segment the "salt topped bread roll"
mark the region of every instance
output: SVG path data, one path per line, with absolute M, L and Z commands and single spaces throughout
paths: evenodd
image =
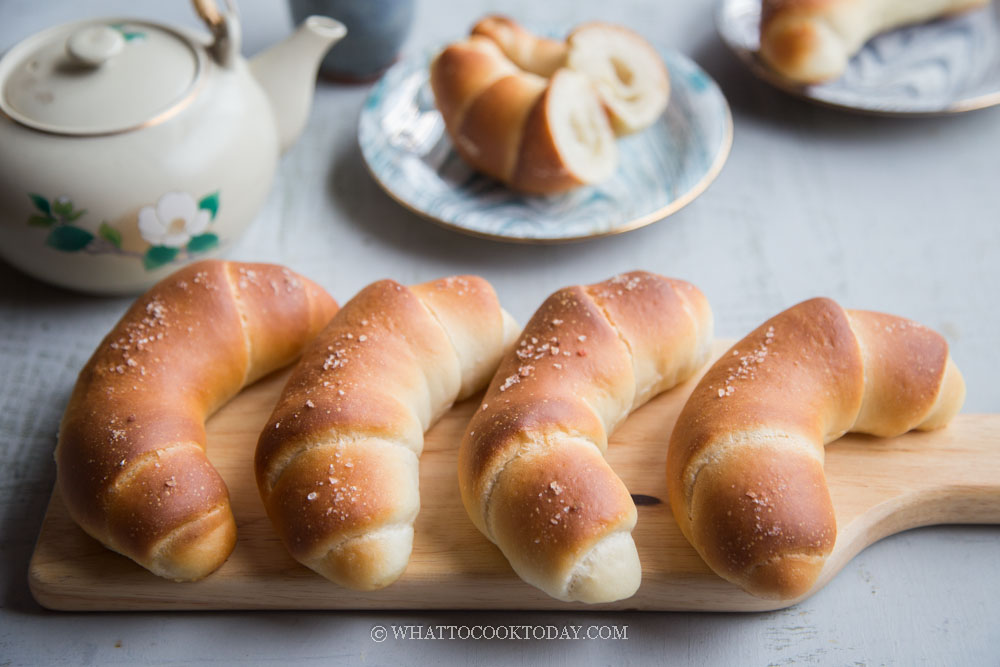
M 938 334 L 910 320 L 874 312 L 845 310 L 829 299 L 818 298 L 801 303 L 770 319 L 724 354 L 699 382 L 676 422 L 667 454 L 667 482 L 671 507 L 682 532 L 716 573 L 757 596 L 790 600 L 810 591 L 836 541 L 837 524 L 823 469 L 824 445 L 851 431 L 889 438 L 913 429 L 928 430 L 945 426 L 959 410 L 966 392 L 961 375 L 951 359 L 946 341 Z
M 322 288 L 288 269 L 276 265 L 205 261 L 186 266 L 160 282 L 136 301 L 98 347 L 81 372 L 62 420 L 56 454 L 58 487 L 70 515 L 91 536 L 161 577 L 189 581 L 206 576 L 224 563 L 235 545 L 236 528 L 225 483 L 205 456 L 205 419 L 246 385 L 293 360 L 336 311 L 337 304 Z
M 691 284 L 643 272 L 631 272 L 594 285 L 564 288 L 548 298 L 531 318 L 513 351 L 504 358 L 467 430 L 459 451 L 459 482 L 464 505 L 475 526 L 500 548 L 519 577 L 559 600 L 599 603 L 630 597 L 640 585 L 641 567 L 631 533 L 638 515 L 628 490 L 604 459 L 609 435 L 626 416 L 653 396 L 689 378 L 707 361 L 712 335 L 712 316 L 705 297 Z
M 418 465 L 425 431 L 455 402 L 481 389 L 492 375 L 504 351 L 518 332 L 487 281 L 475 276 L 457 276 L 408 287 L 387 279 L 371 284 L 348 302 L 306 351 L 290 377 L 257 445 L 255 464 L 258 487 L 270 520 L 293 558 L 337 584 L 362 591 L 388 586 L 404 572 L 412 549 L 413 523 L 419 510 Z

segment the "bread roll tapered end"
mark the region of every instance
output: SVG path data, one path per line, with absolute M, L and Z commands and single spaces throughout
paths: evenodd
M 149 568 L 155 575 L 178 581 L 191 581 L 199 579 L 220 567 L 235 547 L 237 534 L 235 522 L 228 501 L 216 510 L 190 522 L 178 529 L 155 557 Z
M 349 540 L 331 550 L 321 558 L 304 563 L 309 567 L 331 581 L 347 588 L 365 591 L 382 589 L 395 581 L 404 573 L 411 553 L 414 532 L 412 523 L 402 523 L 384 527 Z
M 765 25 L 761 41 L 760 56 L 774 69 L 786 77 L 803 84 L 814 84 L 838 77 L 846 68 L 850 55 L 843 38 L 828 23 L 815 20 L 811 17 L 792 14 L 781 16 Z
M 593 547 L 588 555 L 584 557 L 572 575 L 566 597 L 567 601 L 577 601 L 592 604 L 611 602 L 631 597 L 638 589 L 641 582 L 641 567 L 637 550 L 630 532 L 616 532 L 604 538 Z

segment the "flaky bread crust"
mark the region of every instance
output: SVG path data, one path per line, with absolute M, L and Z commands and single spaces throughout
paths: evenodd
M 836 520 L 823 469 L 824 445 L 851 430 L 889 438 L 912 429 L 933 429 L 944 425 L 959 411 L 966 390 L 943 337 L 921 325 L 899 317 L 864 311 L 847 311 L 829 299 L 817 298 L 799 304 L 770 319 L 724 354 L 700 381 L 679 417 L 671 437 L 667 461 L 667 483 L 673 513 L 684 534 L 716 573 L 760 598 L 793 599 L 806 593 L 813 585 L 836 541 Z
M 636 271 L 593 285 L 564 288 L 549 297 L 532 317 L 514 349 L 504 358 L 460 445 L 459 482 L 465 508 L 476 527 L 500 548 L 520 578 L 559 599 L 602 603 L 632 596 L 642 576 L 631 532 L 636 520 L 636 509 L 627 489 L 603 458 L 609 433 L 634 409 L 656 394 L 690 377 L 707 359 L 712 331 L 712 316 L 704 296 L 689 283 Z
M 796 82 L 812 84 L 834 79 L 842 75 L 849 61 L 867 41 L 879 33 L 910 24 L 917 23 L 985 6 L 991 0 L 763 0 L 762 9 L 760 56 L 778 73 Z
M 477 22 L 471 30 L 471 34 L 486 37 L 498 45 L 508 58 L 522 70 L 547 78 L 552 76 L 555 72 L 566 64 L 568 49 L 566 42 L 541 37 L 530 32 L 508 17 L 493 14 Z
M 423 447 L 423 434 L 454 401 L 480 390 L 490 378 L 505 349 L 517 334 L 517 327 L 501 307 L 490 284 L 476 276 L 458 276 L 410 287 L 386 279 L 369 285 L 345 305 L 309 347 L 293 371 L 257 444 L 255 466 L 258 488 L 272 524 L 294 558 L 335 583 L 358 590 L 380 589 L 396 580 L 406 567 L 412 546 L 413 522 L 419 510 L 418 459 Z
M 179 580 L 196 580 L 219 568 L 234 548 L 236 529 L 225 484 L 206 457 L 204 419 L 250 382 L 292 361 L 336 311 L 336 303 L 322 288 L 285 268 L 276 265 L 205 261 L 180 269 L 141 296 L 104 339 L 81 372 L 63 418 L 56 453 L 58 486 L 71 516 L 89 535 L 162 577 Z

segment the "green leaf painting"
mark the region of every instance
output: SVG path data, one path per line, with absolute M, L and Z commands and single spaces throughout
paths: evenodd
M 141 31 L 130 30 L 126 29 L 125 24 L 121 23 L 116 23 L 109 26 L 120 33 L 127 42 L 137 39 L 145 39 L 145 33 Z
M 144 267 L 148 270 L 152 270 L 169 263 L 174 260 L 179 252 L 179 249 L 165 246 L 151 246 L 144 255 L 143 260 Z
M 29 193 L 28 195 L 34 204 L 36 208 L 50 218 L 52 214 L 50 204 L 46 198 L 34 193 Z
M 73 213 L 73 203 L 69 200 L 64 198 L 62 199 L 57 199 L 52 202 L 52 210 L 58 215 L 62 217 L 66 217 Z
M 219 240 L 218 236 L 213 233 L 206 233 L 193 237 L 186 246 L 187 252 L 192 253 L 203 252 L 209 250 L 218 246 Z
M 89 244 L 94 238 L 93 234 L 81 228 L 70 225 L 61 225 L 53 229 L 46 240 L 46 244 L 58 250 L 68 252 L 75 252 L 81 250 Z
M 27 225 L 46 230 L 45 245 L 62 252 L 86 252 L 92 255 L 112 254 L 139 259 L 146 270 L 154 270 L 177 261 L 183 261 L 197 254 L 205 253 L 220 246 L 220 237 L 214 232 L 204 232 L 204 214 L 195 217 L 191 213 L 195 198 L 188 193 L 172 192 L 163 196 L 155 206 L 151 204 L 140 209 L 137 224 L 141 239 L 150 244 L 145 250 L 130 248 L 123 229 L 103 220 L 95 231 L 85 228 L 91 226 L 85 221 L 81 227 L 73 223 L 87 214 L 87 209 L 78 209 L 65 193 L 51 199 L 29 191 L 27 195 L 34 207 L 28 212 Z M 177 208 L 178 199 L 182 205 L 180 214 L 184 227 L 184 240 L 174 239 L 182 246 L 174 247 L 165 245 L 167 228 L 164 221 L 159 219 L 158 209 L 166 200 Z M 207 211 L 212 221 L 218 216 L 221 193 L 217 190 L 197 200 L 197 210 Z M 189 229 L 197 229 L 192 222 L 197 221 L 203 233 L 191 235 Z M 172 219 L 165 221 L 172 225 L 177 222 L 168 210 L 166 216 Z
M 43 227 L 47 228 L 57 223 L 64 224 L 75 221 L 88 211 L 84 210 L 75 211 L 71 199 L 60 197 L 51 202 L 43 196 L 33 193 L 27 193 L 35 208 L 39 213 L 32 214 L 27 221 L 30 226 Z
M 28 225 L 33 226 L 47 228 L 55 224 L 57 220 L 50 216 L 39 215 L 31 215 L 28 220 Z
M 112 227 L 105 222 L 102 222 L 98 230 L 98 236 L 103 239 L 109 242 L 116 247 L 120 249 L 122 246 L 122 235 L 120 231 Z
M 200 200 L 198 204 L 199 208 L 209 211 L 213 220 L 214 220 L 217 214 L 219 206 L 219 191 L 214 192 L 214 193 L 207 195 Z

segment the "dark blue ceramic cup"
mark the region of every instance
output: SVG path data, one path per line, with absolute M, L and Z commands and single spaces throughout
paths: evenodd
M 415 0 L 289 0 L 293 19 L 297 25 L 311 15 L 322 15 L 337 19 L 347 27 L 347 35 L 330 50 L 321 64 L 320 71 L 325 77 L 340 81 L 363 82 L 375 79 L 395 61 L 402 45 L 409 33 L 413 20 Z

